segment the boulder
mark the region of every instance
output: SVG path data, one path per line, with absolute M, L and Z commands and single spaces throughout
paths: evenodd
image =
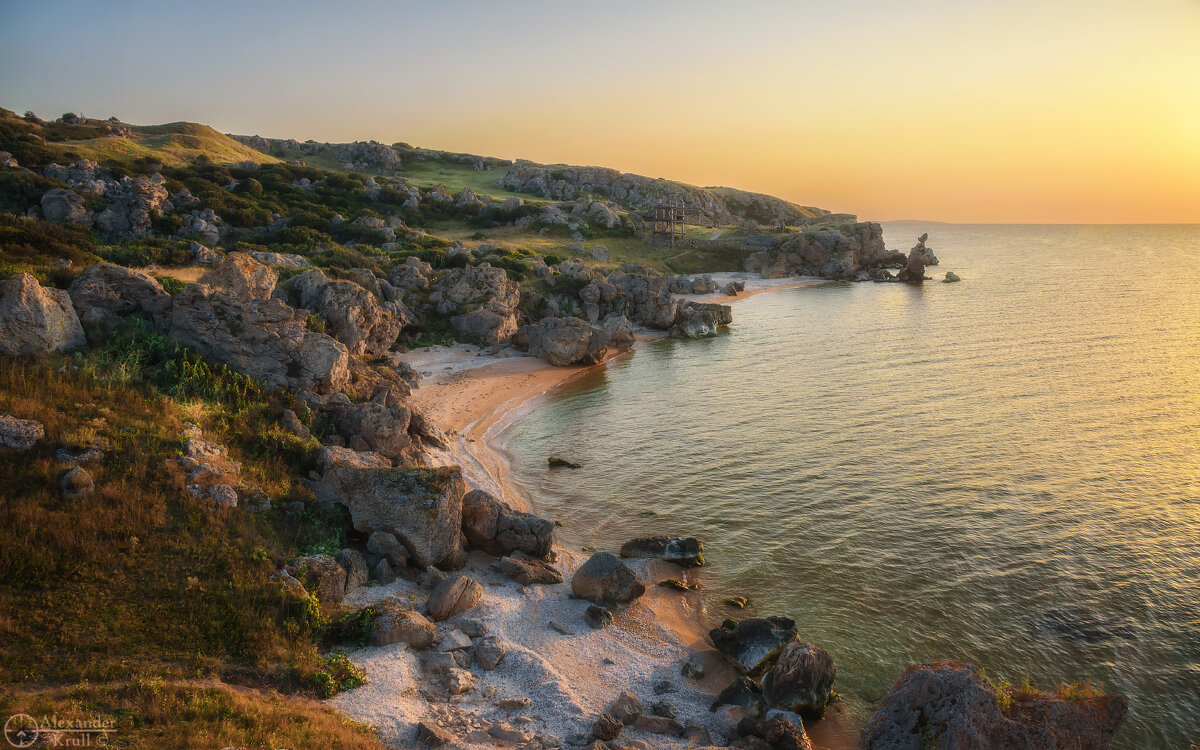
M 42 214 L 46 221 L 57 224 L 75 223 L 88 227 L 93 225 L 93 216 L 91 211 L 87 209 L 83 197 L 71 190 L 62 188 L 56 188 L 48 191 L 43 195 L 40 202 L 42 210 Z
M 408 551 L 395 535 L 384 531 L 375 531 L 370 534 L 367 543 L 368 552 L 385 560 L 392 566 L 398 569 L 402 568 L 407 564 L 408 556 Z
M 593 725 L 591 736 L 596 740 L 609 741 L 617 739 L 625 725 L 617 718 L 608 713 L 601 714 Z
M 90 474 L 83 468 L 76 466 L 66 471 L 59 480 L 60 492 L 63 499 L 71 500 L 78 499 L 90 494 L 94 491 L 94 482 Z
M 692 537 L 686 538 L 663 536 L 635 538 L 625 543 L 620 550 L 621 557 L 662 559 L 686 567 L 696 567 L 704 564 L 703 551 L 703 543 Z
M 413 442 L 409 430 L 413 415 L 409 409 L 398 401 L 391 400 L 386 403 L 372 401 L 361 403 L 347 403 L 332 405 L 326 409 L 340 433 L 351 447 L 361 443 L 362 448 L 394 460 L 406 459 L 406 451 Z
M 510 338 L 517 329 L 517 308 L 520 301 L 520 290 L 503 269 L 485 264 L 449 269 L 436 286 L 429 299 L 436 304 L 437 312 L 442 315 L 452 315 L 451 324 L 457 329 L 474 336 L 482 334 L 477 340 L 482 344 L 492 346 Z M 466 315 L 477 310 L 486 310 L 493 315 Z
M 721 706 L 725 705 L 738 706 L 744 708 L 752 708 L 754 714 L 758 715 L 758 708 L 761 702 L 761 686 L 750 677 L 742 676 L 737 678 L 723 689 L 710 707 L 710 711 L 714 712 Z
M 961 278 L 957 274 L 952 271 L 948 271 L 945 276 L 944 283 L 952 283 L 961 281 Z
M 554 529 L 553 523 L 529 513 L 514 510 L 502 501 L 482 490 L 473 490 L 462 497 L 462 529 L 470 546 L 497 555 L 504 555 L 518 550 L 536 558 L 546 557 L 553 545 Z
M 0 354 L 15 355 L 35 355 L 53 352 L 66 352 L 81 348 L 86 344 L 83 330 L 68 293 L 62 290 L 41 286 L 33 276 L 27 273 L 20 273 L 0 284 Z
M 555 366 L 568 366 L 580 364 L 594 364 L 602 361 L 607 353 L 608 335 L 605 331 L 578 318 L 570 317 L 566 318 L 546 317 L 535 325 L 523 326 L 522 337 L 527 343 L 529 354 L 543 359 Z
M 730 325 L 732 321 L 731 306 L 712 303 L 700 303 L 684 300 L 679 305 L 677 318 L 670 330 L 670 335 L 674 337 L 691 338 L 699 338 L 717 336 L 718 328 Z
M 1008 710 L 1002 710 L 995 689 L 975 666 L 957 661 L 933 661 L 910 666 L 896 682 L 860 735 L 860 746 L 874 750 L 916 750 L 922 747 L 955 748 L 1053 748 L 1077 750 L 1106 750 L 1127 715 L 1127 702 L 1122 696 L 1112 695 L 1076 699 L 1040 694 L 1028 699 L 1013 698 Z
M 369 578 L 369 574 L 366 562 L 361 553 L 357 550 L 350 548 L 346 548 L 339 551 L 337 559 L 344 569 L 346 574 L 346 578 L 344 591 L 345 595 L 349 595 L 359 588 L 367 584 Z
M 683 733 L 683 726 L 671 718 L 660 716 L 641 715 L 636 721 L 634 725 L 636 729 L 654 734 L 680 737 Z
M 420 568 L 450 563 L 460 550 L 461 504 L 465 488 L 459 467 L 417 467 L 397 469 L 379 465 L 376 461 L 383 458 L 373 453 L 362 454 L 342 448 L 326 447 L 317 455 L 324 474 L 317 488 L 320 499 L 335 499 L 350 510 L 352 524 L 356 530 L 366 533 L 382 531 L 392 534 L 403 544 L 413 564 Z M 362 456 L 374 456 L 363 461 Z
M 931 248 L 927 247 L 928 233 L 923 233 L 918 239 L 916 244 L 911 250 L 909 256 L 917 255 L 920 259 L 924 267 L 937 265 L 940 263 Z
M 828 705 L 836 672 L 832 658 L 823 648 L 806 643 L 802 644 L 793 641 L 787 644 L 780 653 L 776 664 L 764 677 L 762 687 L 764 697 L 769 705 L 787 710 L 808 718 L 820 718 Z
M 774 715 L 767 718 L 763 723 L 760 729 L 762 736 L 774 750 L 813 750 L 813 745 L 806 732 L 802 723 L 795 723 L 780 715 Z
M 645 593 L 645 585 L 617 556 L 607 552 L 597 552 L 580 567 L 573 576 L 571 584 L 573 593 L 578 597 L 606 607 L 631 604 Z
M 583 617 L 584 621 L 592 628 L 598 630 L 608 626 L 613 622 L 614 616 L 611 611 L 605 608 L 594 605 L 589 605 L 585 611 Z
M 773 616 L 765 618 L 751 618 L 732 624 L 727 622 L 724 626 L 710 631 L 710 638 L 717 649 L 731 658 L 735 667 L 741 672 L 755 676 L 761 674 L 772 665 L 786 645 L 796 641 L 797 633 L 794 620 L 784 617 Z
M 487 636 L 480 639 L 475 645 L 475 657 L 481 668 L 490 671 L 495 669 L 506 654 L 506 649 L 502 641 L 497 636 Z
M 299 306 L 319 315 L 326 327 L 326 332 L 345 345 L 351 353 L 375 356 L 385 354 L 396 341 L 403 328 L 415 321 L 412 314 L 399 300 L 380 303 L 369 290 L 352 281 L 345 280 L 331 281 L 318 269 L 311 269 L 288 280 L 283 286 L 297 297 Z
M 607 343 L 610 348 L 625 349 L 632 347 L 636 341 L 636 334 L 632 324 L 625 315 L 609 314 L 599 324 L 607 336 Z
M 454 651 L 471 648 L 472 644 L 471 639 L 459 630 L 450 630 L 444 634 L 438 646 L 438 650 L 444 652 Z
M 278 299 L 247 299 L 230 289 L 192 283 L 174 297 L 168 334 L 170 338 L 271 387 L 326 393 L 344 390 L 350 383 L 349 358 L 346 346 L 326 335 L 310 331 L 305 327 L 306 314 L 293 309 Z
M 376 611 L 372 624 L 370 639 L 371 645 L 377 646 L 403 643 L 414 649 L 427 649 L 432 646 L 436 628 L 433 622 L 403 603 L 392 599 L 385 599 L 373 605 Z
M 435 587 L 431 593 L 428 602 L 428 608 L 431 618 L 436 621 L 442 621 L 473 607 L 482 598 L 483 588 L 478 582 L 461 573 L 444 580 Z
M 511 555 L 499 558 L 497 565 L 500 571 L 522 585 L 547 584 L 554 584 L 561 583 L 563 579 L 561 573 L 545 561 L 525 554 L 521 552 L 515 552 Z
M 379 584 L 384 585 L 392 583 L 396 578 L 396 574 L 387 559 L 380 559 L 376 564 L 372 571 L 372 575 Z
M 623 723 L 626 727 L 631 725 L 643 714 L 643 706 L 636 696 L 628 692 L 622 692 L 609 708 L 607 713 Z
M 0 416 L 0 448 L 18 451 L 24 451 L 29 449 L 45 436 L 45 431 L 42 423 L 32 420 L 24 420 L 8 415 Z
M 325 554 L 318 554 L 300 557 L 293 561 L 299 579 L 309 591 L 315 590 L 317 598 L 322 604 L 338 604 L 344 599 L 346 584 L 346 571 L 332 556 Z
M 137 314 L 150 318 L 164 328 L 169 320 L 172 299 L 158 281 L 144 271 L 129 269 L 109 263 L 100 263 L 87 267 L 72 282 L 67 291 L 81 323 L 85 326 L 97 326 L 109 330 L 124 316 Z
M 423 744 L 429 747 L 439 747 L 455 741 L 456 737 L 436 724 L 432 722 L 421 721 L 418 725 L 417 739 Z
M 446 688 L 451 695 L 460 695 L 474 689 L 475 687 L 475 681 L 472 673 L 461 668 L 449 668 L 446 673 Z

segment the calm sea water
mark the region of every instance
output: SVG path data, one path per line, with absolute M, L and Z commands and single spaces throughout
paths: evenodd
M 906 665 L 932 658 L 959 658 L 982 666 L 992 679 L 1052 686 L 1081 679 L 1129 696 L 1132 715 L 1117 739 L 1120 748 L 1186 747 L 1200 739 L 1200 226 L 960 226 L 904 222 L 884 226 L 888 246 L 907 250 L 924 230 L 942 263 L 930 275 L 956 270 L 962 283 L 836 285 L 764 294 L 736 305 L 734 327 L 714 340 L 657 342 L 567 385 L 514 425 L 503 438 L 518 478 L 542 513 L 564 520 L 568 543 L 614 549 L 623 539 L 646 533 L 681 533 L 704 538 L 710 566 L 702 572 L 710 617 L 739 616 L 720 602 L 728 594 L 748 594 L 758 613 L 795 617 L 804 638 L 823 645 L 836 658 L 839 690 L 854 715 L 864 719 Z M 579 471 L 546 469 L 551 452 L 583 462 Z

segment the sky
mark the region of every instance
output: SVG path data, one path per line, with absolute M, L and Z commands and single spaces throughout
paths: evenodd
M 376 140 L 550 163 L 590 164 L 704 185 L 729 185 L 875 220 L 916 219 L 956 222 L 1087 223 L 1200 223 L 1200 0 L 912 0 L 617 2 L 268 2 L 0 2 L 0 107 L 50 118 L 69 111 L 146 125 L 189 119 L 232 133 L 329 141 Z

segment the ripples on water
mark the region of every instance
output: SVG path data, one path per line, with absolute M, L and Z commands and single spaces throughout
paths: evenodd
M 957 226 L 904 223 L 885 225 L 889 246 L 906 250 L 924 230 L 942 263 L 929 274 L 960 273 L 962 284 L 829 286 L 765 294 L 738 304 L 730 333 L 705 341 L 659 341 L 571 383 L 511 428 L 505 439 L 517 476 L 542 512 L 566 520 L 565 537 L 571 544 L 610 547 L 635 534 L 676 532 L 701 536 L 712 565 L 703 572 L 712 617 L 725 617 L 722 596 L 747 593 L 760 613 L 795 616 L 804 638 L 826 646 L 838 663 L 838 688 L 857 717 L 866 717 L 905 665 L 939 656 L 978 663 L 995 680 L 1052 685 L 1086 679 L 1130 697 L 1132 715 L 1119 736 L 1119 747 L 1186 747 L 1200 736 L 1200 283 L 1200 227 Z M 585 464 L 577 471 L 547 471 L 547 455 L 559 452 Z

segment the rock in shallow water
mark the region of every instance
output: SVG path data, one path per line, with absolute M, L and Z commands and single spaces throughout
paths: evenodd
M 686 538 L 666 536 L 652 536 L 632 539 L 621 546 L 620 553 L 622 557 L 640 558 L 659 558 L 686 567 L 703 565 L 703 542 L 693 537 Z
M 787 644 L 796 640 L 797 632 L 794 620 L 784 617 L 773 616 L 765 618 L 751 618 L 710 631 L 710 637 L 718 650 L 732 658 L 734 666 L 741 672 L 756 676 L 766 670 Z
M 793 642 L 786 645 L 780 653 L 777 663 L 765 676 L 763 682 L 763 694 L 769 704 L 798 714 L 808 718 L 818 718 L 822 716 L 831 698 L 831 692 L 836 673 L 832 658 L 825 650 L 817 646 Z

